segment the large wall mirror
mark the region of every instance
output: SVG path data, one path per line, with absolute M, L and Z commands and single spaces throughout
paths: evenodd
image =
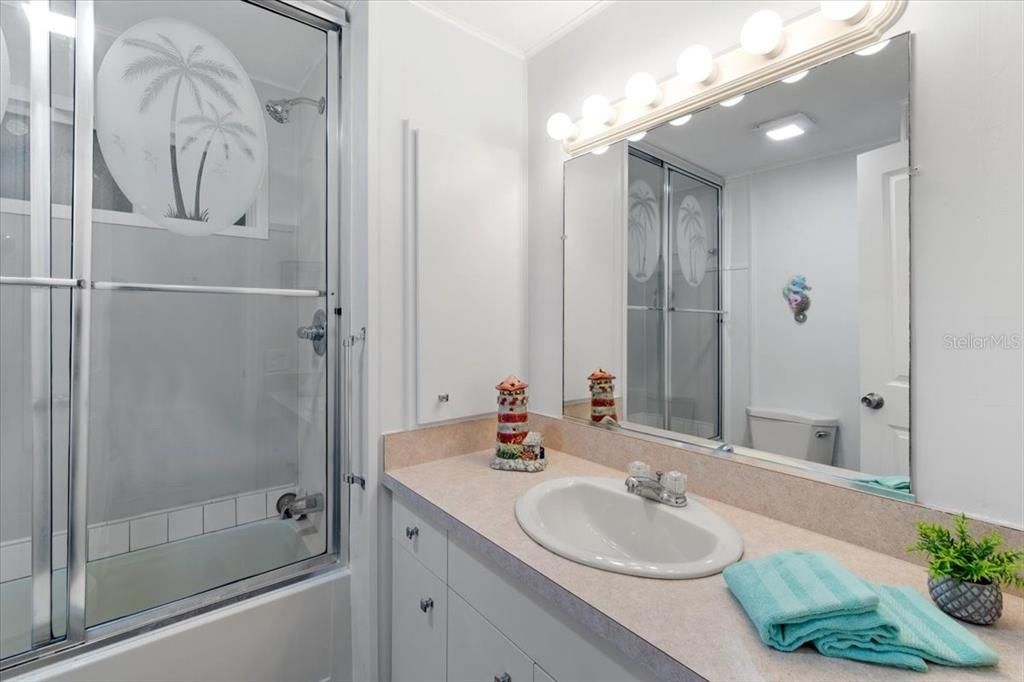
M 564 178 L 564 414 L 604 428 L 625 429 L 691 443 L 840 478 L 870 491 L 911 498 L 910 361 L 909 330 L 910 34 L 903 35 L 689 115 L 615 145 L 567 161 Z

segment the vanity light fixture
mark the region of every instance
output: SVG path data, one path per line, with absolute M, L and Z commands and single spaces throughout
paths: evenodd
M 554 139 L 562 142 L 571 136 L 574 125 L 569 115 L 562 112 L 557 112 L 548 119 L 546 129 L 549 136 Z
M 692 114 L 687 114 L 677 118 L 670 121 L 669 124 L 676 127 L 684 125 L 689 122 L 692 118 Z
M 794 138 L 802 135 L 814 126 L 813 121 L 805 114 L 798 112 L 754 126 L 756 130 L 762 132 L 770 139 L 777 142 Z
M 610 147 L 609 145 L 604 145 L 595 148 L 591 151 L 595 155 L 602 155 L 608 151 Z
M 742 27 L 740 39 L 742 48 L 749 53 L 762 56 L 768 58 L 776 56 L 781 50 L 784 44 L 784 28 L 782 19 L 776 12 L 769 10 L 761 10 L 751 15 Z
M 823 0 L 820 4 L 820 8 L 823 15 L 831 20 L 855 24 L 864 18 L 869 8 L 869 2 L 866 0 Z
M 862 55 L 874 54 L 886 47 L 885 32 L 896 23 L 906 8 L 909 0 L 833 0 L 819 2 L 819 10 L 785 23 L 779 14 L 770 10 L 757 11 L 746 20 L 740 33 L 741 45 L 714 55 L 708 47 L 699 44 L 686 47 L 676 61 L 676 74 L 661 79 L 656 71 L 636 73 L 626 84 L 626 96 L 613 102 L 598 94 L 584 100 L 582 118 L 574 120 L 570 129 L 561 116 L 549 118 L 548 134 L 560 140 L 563 150 L 572 156 L 589 152 L 638 135 L 666 123 L 679 127 L 690 120 L 690 115 L 715 104 L 734 106 L 742 100 L 741 94 L 775 82 L 795 83 L 804 78 L 810 69 L 852 52 Z
M 686 48 L 680 55 L 676 65 L 679 76 L 688 83 L 707 85 L 714 81 L 717 74 L 717 66 L 711 51 L 704 45 L 694 45 Z
M 613 123 L 616 117 L 616 111 L 610 104 L 607 98 L 601 95 L 591 95 L 584 100 L 582 107 L 582 113 L 584 121 L 589 125 L 594 127 L 607 125 Z
M 871 56 L 881 51 L 889 44 L 890 40 L 884 40 L 857 51 L 854 53 L 860 56 Z
M 661 95 L 660 88 L 655 78 L 650 74 L 646 72 L 641 72 L 632 76 L 627 82 L 625 88 L 625 96 L 638 105 L 647 107 L 655 105 L 659 100 Z
M 641 140 L 645 138 L 647 133 L 645 130 L 630 136 L 626 137 L 628 141 L 636 142 Z

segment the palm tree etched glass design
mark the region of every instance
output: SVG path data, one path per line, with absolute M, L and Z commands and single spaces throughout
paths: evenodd
M 694 287 L 698 286 L 705 276 L 708 255 L 707 250 L 707 232 L 702 209 L 697 199 L 692 195 L 687 195 L 681 202 L 677 216 L 677 238 L 680 245 L 679 253 L 680 267 L 687 282 Z
M 244 136 L 257 140 L 257 133 L 249 126 L 237 121 L 229 120 L 235 111 L 229 110 L 221 114 L 212 103 L 206 102 L 211 114 L 203 113 L 186 117 L 181 120 L 181 124 L 197 126 L 181 147 L 183 153 L 204 135 L 206 140 L 203 149 L 196 177 L 194 196 L 193 219 L 206 220 L 208 211 L 200 209 L 201 187 L 202 179 L 210 148 L 216 138 L 220 139 L 225 159 L 230 158 L 230 150 L 233 142 L 250 160 L 255 160 L 255 155 Z
M 139 102 L 139 113 L 145 112 L 159 95 L 173 82 L 174 86 L 169 115 L 169 138 L 170 160 L 174 199 L 174 206 L 168 206 L 167 217 L 191 220 L 205 220 L 199 213 L 189 214 L 185 206 L 178 166 L 176 135 L 179 100 L 184 86 L 193 98 L 200 112 L 204 112 L 201 97 L 201 88 L 208 90 L 236 110 L 239 104 L 224 82 L 239 83 L 239 77 L 226 63 L 203 57 L 204 45 L 195 45 L 185 54 L 165 35 L 157 33 L 157 40 L 137 38 L 124 38 L 124 44 L 144 50 L 148 53 L 130 63 L 123 72 L 122 79 L 128 81 L 146 77 L 151 78 L 145 89 Z
M 639 179 L 630 185 L 629 198 L 628 228 L 629 248 L 629 270 L 634 279 L 641 282 L 647 281 L 653 275 L 660 251 L 659 228 L 660 218 L 659 201 L 649 184 Z

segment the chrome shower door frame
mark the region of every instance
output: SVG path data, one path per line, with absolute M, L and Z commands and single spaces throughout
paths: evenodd
M 21 673 L 271 591 L 348 565 L 348 487 L 341 483 L 341 474 L 350 461 L 349 440 L 338 432 L 349 428 L 341 417 L 346 379 L 342 374 L 343 343 L 349 288 L 343 285 L 341 268 L 342 236 L 350 234 L 347 212 L 341 210 L 341 200 L 350 196 L 350 158 L 340 150 L 350 121 L 351 81 L 343 72 L 352 66 L 347 56 L 347 11 L 340 5 L 322 0 L 240 0 L 323 30 L 327 35 L 326 238 L 327 290 L 184 286 L 92 281 L 92 201 L 94 90 L 94 0 L 76 0 L 76 11 L 73 204 L 72 209 L 73 243 L 72 278 L 54 278 L 46 276 L 2 277 L 2 285 L 72 289 L 71 352 L 71 422 L 68 485 L 67 632 L 65 638 L 44 643 L 43 629 L 52 629 L 49 597 L 33 604 L 33 648 L 0 661 L 0 669 Z M 326 502 L 326 552 L 314 557 L 92 627 L 86 626 L 87 504 L 89 390 L 92 289 L 302 297 L 324 297 L 329 314 L 327 323 L 325 492 Z M 51 581 L 51 513 L 33 515 L 33 544 L 46 545 L 34 551 L 32 583 L 34 592 Z M 41 470 L 33 479 L 34 489 L 42 486 Z M 47 452 L 47 484 L 52 456 Z M 52 499 L 47 488 L 45 502 L 48 506 Z

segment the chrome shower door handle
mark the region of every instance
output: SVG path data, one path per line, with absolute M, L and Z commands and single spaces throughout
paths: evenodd
M 500 675 L 494 676 L 494 682 L 512 682 L 512 678 L 508 672 L 505 672 Z
M 318 309 L 314 314 L 311 325 L 302 326 L 297 329 L 297 334 L 298 338 L 308 340 L 312 343 L 315 353 L 319 356 L 325 355 L 327 348 L 326 338 L 327 334 L 326 325 L 326 312 L 322 309 Z
M 432 598 L 428 597 L 427 598 L 421 599 L 419 605 L 420 609 L 423 613 L 427 613 L 434 607 L 434 602 Z

